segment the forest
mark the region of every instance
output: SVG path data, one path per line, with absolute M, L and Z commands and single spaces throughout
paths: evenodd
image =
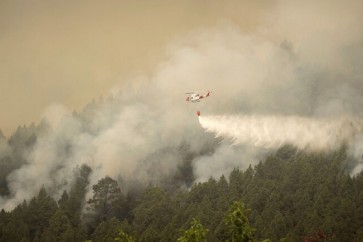
M 231 173 L 218 179 L 212 178 L 204 182 L 194 182 L 190 159 L 186 159 L 178 174 L 163 183 L 140 185 L 125 191 L 121 189 L 122 180 L 116 180 L 108 176 L 102 178 L 92 188 L 92 196 L 87 199 L 86 195 L 92 170 L 87 164 L 75 168 L 73 172 L 74 182 L 69 190 L 64 190 L 61 197 L 56 200 L 44 186 L 40 189 L 38 194 L 29 200 L 25 200 L 10 211 L 0 210 L 0 241 L 116 241 L 203 241 L 363 241 L 363 174 L 349 175 L 347 171 L 351 162 L 344 144 L 340 149 L 333 151 L 310 152 L 297 149 L 290 145 L 285 145 L 270 154 L 256 165 L 244 170 L 235 167 Z M 0 157 L 0 193 L 3 198 L 9 195 L 6 176 L 25 163 L 19 151 L 24 152 L 36 143 L 37 135 L 49 129 L 45 121 L 40 124 L 20 127 L 8 140 L 0 134 L 0 142 L 6 142 L 12 149 Z M 238 209 L 241 222 L 239 226 L 244 228 L 238 232 L 244 239 L 236 239 L 231 223 Z M 194 232 L 198 236 L 190 239 Z
M 363 242 L 363 0 L 302 1 L 294 0 L 168 1 L 164 0 L 150 1 L 56 1 L 32 0 L 28 1 L 0 0 L 0 111 L 0 242 L 167 242 L 171 241 L 186 242 L 238 242 L 294 242 L 305 241 Z

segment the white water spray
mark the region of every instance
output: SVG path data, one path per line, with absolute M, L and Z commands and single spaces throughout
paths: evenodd
M 220 137 L 231 140 L 233 144 L 251 144 L 258 147 L 269 148 L 277 148 L 284 144 L 292 144 L 302 149 L 318 150 L 325 149 L 333 149 L 338 147 L 345 142 L 352 142 L 363 129 L 363 124 L 362 120 L 349 117 L 336 119 L 324 119 L 310 118 L 295 116 L 273 116 L 251 115 L 244 115 L 242 116 L 199 116 L 199 121 L 202 127 L 208 132 L 215 133 L 216 137 Z

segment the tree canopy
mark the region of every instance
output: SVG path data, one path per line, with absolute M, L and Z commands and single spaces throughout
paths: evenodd
M 166 186 L 149 184 L 135 192 L 135 190 L 124 191 L 120 190 L 120 181 L 109 177 L 102 178 L 93 187 L 91 199 L 85 200 L 88 183 L 88 177 L 92 170 L 86 166 L 77 168 L 75 182 L 72 188 L 64 193 L 57 202 L 43 186 L 36 197 L 19 204 L 13 211 L 0 211 L 0 241 L 85 241 L 86 239 L 96 241 L 172 241 L 236 241 L 278 241 L 284 238 L 288 241 L 358 241 L 363 239 L 363 175 L 350 176 L 344 170 L 348 158 L 344 149 L 331 152 L 320 152 L 310 153 L 285 146 L 270 155 L 256 166 L 241 170 L 237 167 L 227 176 L 222 176 L 218 179 L 212 178 L 204 182 L 198 182 L 187 188 L 180 186 L 170 190 L 170 184 Z

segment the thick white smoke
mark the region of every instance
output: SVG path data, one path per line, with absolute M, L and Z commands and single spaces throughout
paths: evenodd
M 243 32 L 232 23 L 222 23 L 212 28 L 198 30 L 181 39 L 174 41 L 167 49 L 168 57 L 150 77 L 142 77 L 137 86 L 119 88 L 121 92 L 114 92 L 102 102 L 91 103 L 80 115 L 59 117 L 59 110 L 66 111 L 58 106 L 45 111 L 57 125 L 52 131 L 38 139 L 34 149 L 24 157 L 28 162 L 7 176 L 10 193 L 9 197 L 0 199 L 0 208 L 12 209 L 16 204 L 35 195 L 43 185 L 56 196 L 72 184 L 72 169 L 86 162 L 93 170 L 90 180 L 91 186 L 106 175 L 122 181 L 122 185 L 134 183 L 161 182 L 164 177 L 174 173 L 184 159 L 177 150 L 185 143 L 191 153 L 200 154 L 210 146 L 213 152 L 208 155 L 195 157 L 193 162 L 194 174 L 199 181 L 226 174 L 235 167 L 244 168 L 259 161 L 268 150 L 286 142 L 294 144 L 301 148 L 335 148 L 342 142 L 351 142 L 350 153 L 359 158 L 363 152 L 363 137 L 360 133 L 363 114 L 363 32 L 361 26 L 363 15 L 359 12 L 362 6 L 361 1 L 349 1 L 343 4 L 339 1 L 329 1 L 329 4 L 313 1 L 295 5 L 290 1 L 276 4 L 272 7 L 255 31 Z M 204 127 L 220 136 L 227 137 L 240 145 L 231 146 L 228 142 L 220 142 L 215 149 L 215 140 L 202 129 L 195 114 L 196 110 L 224 116 L 202 117 L 200 121 Z M 213 90 L 212 96 L 196 104 L 185 103 L 184 92 Z M 358 163 L 353 172 L 359 172 L 363 167 Z M 0 150 L 8 150 L 7 146 L 2 145 Z M 244 114 L 233 117 L 229 114 Z

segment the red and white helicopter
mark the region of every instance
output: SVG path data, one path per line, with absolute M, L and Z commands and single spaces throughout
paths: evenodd
M 200 100 L 204 98 L 209 97 L 212 92 L 208 91 L 205 95 L 201 95 L 198 93 L 184 93 L 188 95 L 189 95 L 186 99 L 186 101 L 189 101 L 194 103 L 195 102 L 200 102 Z

